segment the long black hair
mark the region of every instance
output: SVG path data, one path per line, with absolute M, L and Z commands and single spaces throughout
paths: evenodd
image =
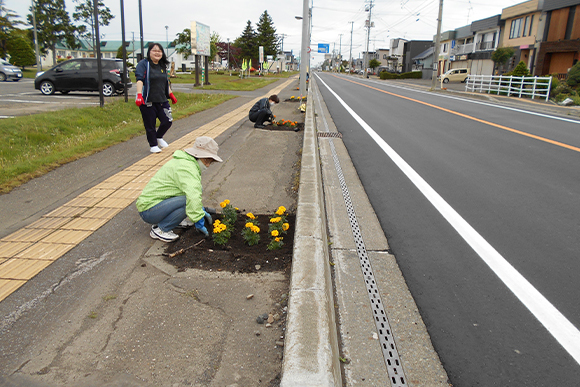
M 150 52 L 152 48 L 156 46 L 160 49 L 162 53 L 162 57 L 159 61 L 159 64 L 167 69 L 170 63 L 167 57 L 161 44 L 153 42 L 155 43 L 149 43 L 147 54 L 147 60 L 151 60 L 150 56 Z

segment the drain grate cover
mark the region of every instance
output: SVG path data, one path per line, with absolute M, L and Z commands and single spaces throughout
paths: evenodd
M 318 132 L 318 137 L 323 137 L 338 138 L 342 138 L 342 134 L 338 132 Z

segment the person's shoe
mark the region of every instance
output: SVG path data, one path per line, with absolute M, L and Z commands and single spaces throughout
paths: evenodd
M 180 237 L 176 234 L 171 231 L 165 232 L 161 230 L 158 226 L 152 226 L 150 233 L 150 236 L 154 239 L 158 239 L 164 242 L 170 242 L 174 241 Z
M 263 125 L 256 124 L 255 123 L 254 128 L 264 129 L 266 127 Z
M 150 148 L 150 152 L 153 153 L 157 153 L 161 152 L 161 148 L 160 150 L 159 146 L 154 146 Z
M 159 147 L 161 148 L 165 148 L 169 146 L 169 145 L 166 141 L 161 138 L 158 138 L 157 141 Z
M 299 127 L 295 127 L 294 130 L 296 132 L 297 132 L 301 129 Z
M 187 216 L 178 226 L 180 228 L 189 228 L 193 226 L 194 224 L 193 220 L 192 222 Z

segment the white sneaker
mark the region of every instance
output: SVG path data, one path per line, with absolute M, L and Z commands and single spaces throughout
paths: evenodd
M 178 226 L 180 228 L 188 228 L 193 226 L 194 224 L 193 220 L 192 222 L 187 216 Z
M 161 138 L 158 138 L 157 141 L 159 147 L 161 148 L 165 148 L 169 146 L 169 145 L 166 141 Z
M 157 146 L 153 146 L 155 147 L 151 147 L 150 150 L 151 153 L 157 153 L 161 152 L 161 149 Z
M 154 239 L 158 239 L 165 242 L 170 242 L 174 241 L 180 237 L 176 234 L 171 231 L 165 232 L 161 230 L 158 226 L 152 226 L 150 233 L 150 236 Z

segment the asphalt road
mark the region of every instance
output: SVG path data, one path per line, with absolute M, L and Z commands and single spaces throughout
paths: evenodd
M 577 275 L 580 270 L 580 224 L 578 213 L 580 186 L 578 167 L 580 147 L 580 122 L 556 117 L 533 115 L 527 111 L 508 110 L 485 103 L 398 87 L 388 83 L 316 73 L 322 94 L 350 155 L 425 322 L 435 347 L 454 386 L 574 386 L 580 378 L 580 312 L 576 305 L 580 296 Z

